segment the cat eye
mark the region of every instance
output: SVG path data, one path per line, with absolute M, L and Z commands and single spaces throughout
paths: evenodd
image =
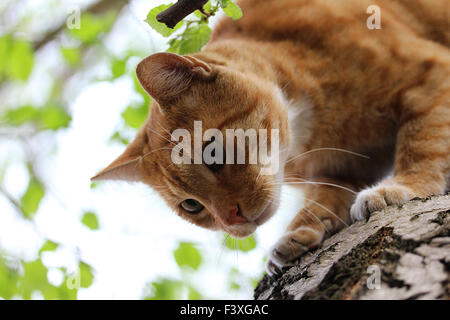
M 198 213 L 203 210 L 204 206 L 199 202 L 196 200 L 192 199 L 188 199 L 181 202 L 180 206 L 186 211 L 191 214 L 194 214 Z

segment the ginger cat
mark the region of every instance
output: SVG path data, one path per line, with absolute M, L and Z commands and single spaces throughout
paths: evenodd
M 94 178 L 141 181 L 156 189 L 172 208 L 184 219 L 205 228 L 223 230 L 236 238 L 248 236 L 277 211 L 282 183 L 302 186 L 305 191 L 305 206 L 293 219 L 283 236 L 269 253 L 268 273 L 275 273 L 321 243 L 326 236 L 389 205 L 399 205 L 412 198 L 444 193 L 449 188 L 450 172 L 450 0 L 240 0 L 239 4 L 245 14 L 238 22 L 224 17 L 214 30 L 211 40 L 199 53 L 187 56 L 165 53 L 154 54 L 143 60 L 137 67 L 137 75 L 143 87 L 153 99 L 148 120 L 122 155 Z M 174 164 L 170 156 L 175 143 L 171 132 L 181 127 L 192 133 L 195 121 L 201 120 L 203 129 L 279 129 L 280 170 L 272 175 L 261 175 L 261 164 Z M 371 5 L 379 6 L 381 14 L 381 29 L 370 30 L 366 23 L 369 16 L 366 10 Z

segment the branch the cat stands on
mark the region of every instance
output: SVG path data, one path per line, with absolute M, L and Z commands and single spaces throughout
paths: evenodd
M 400 300 L 423 299 L 450 299 L 450 195 L 413 200 L 402 206 L 393 206 L 374 214 L 366 221 L 360 221 L 330 237 L 317 249 L 304 256 L 291 267 L 285 267 L 280 274 L 275 277 L 264 276 L 255 290 L 254 298 L 262 300 L 273 299 L 292 299 L 299 300 L 322 299 L 396 299 Z

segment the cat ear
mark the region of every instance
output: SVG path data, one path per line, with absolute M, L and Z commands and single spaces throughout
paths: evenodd
M 91 181 L 117 180 L 121 180 L 133 182 L 134 181 L 141 181 L 140 167 L 141 157 L 134 159 L 122 161 L 122 160 L 119 161 L 120 157 L 112 163 L 106 168 L 100 172 L 95 176 L 91 178 Z
M 126 149 L 120 156 L 104 169 L 98 173 L 98 174 L 91 178 L 92 181 L 115 180 L 134 181 L 142 181 L 142 151 L 143 147 L 142 142 L 142 136 L 141 131 L 135 139 L 130 143 Z
M 174 97 L 178 95 L 182 92 L 187 89 L 193 79 L 210 79 L 213 75 L 211 68 L 208 64 L 196 58 L 189 56 L 183 56 L 171 53 L 157 53 L 146 58 L 138 64 L 136 71 L 138 79 L 143 87 L 157 102 L 162 103 L 169 101 Z

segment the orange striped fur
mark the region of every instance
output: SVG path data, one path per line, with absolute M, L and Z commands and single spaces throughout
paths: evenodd
M 153 99 L 149 119 L 123 154 L 97 177 L 139 180 L 157 189 L 170 206 L 183 218 L 202 227 L 224 230 L 236 237 L 247 236 L 274 214 L 278 206 L 281 183 L 304 187 L 306 197 L 305 207 L 294 217 L 285 234 L 276 244 L 269 256 L 269 271 L 275 272 L 282 266 L 289 264 L 305 252 L 319 245 L 323 238 L 355 220 L 392 204 L 401 204 L 412 198 L 444 193 L 449 186 L 450 166 L 450 0 L 240 0 L 244 15 L 238 22 L 224 17 L 216 27 L 210 41 L 201 52 L 185 57 L 163 54 L 149 57 L 138 66 L 138 77 Z M 204 165 L 173 165 L 170 156 L 170 132 L 178 128 L 192 130 L 193 120 L 202 120 L 204 128 L 280 129 L 282 169 L 278 175 L 260 176 L 258 165 L 226 165 L 217 172 L 212 172 Z M 381 8 L 381 29 L 367 29 L 367 7 L 375 4 Z M 197 214 L 188 214 L 180 205 L 181 201 L 193 198 L 206 208 Z M 240 214 L 249 222 L 230 225 L 227 220 L 233 203 L 239 203 Z

